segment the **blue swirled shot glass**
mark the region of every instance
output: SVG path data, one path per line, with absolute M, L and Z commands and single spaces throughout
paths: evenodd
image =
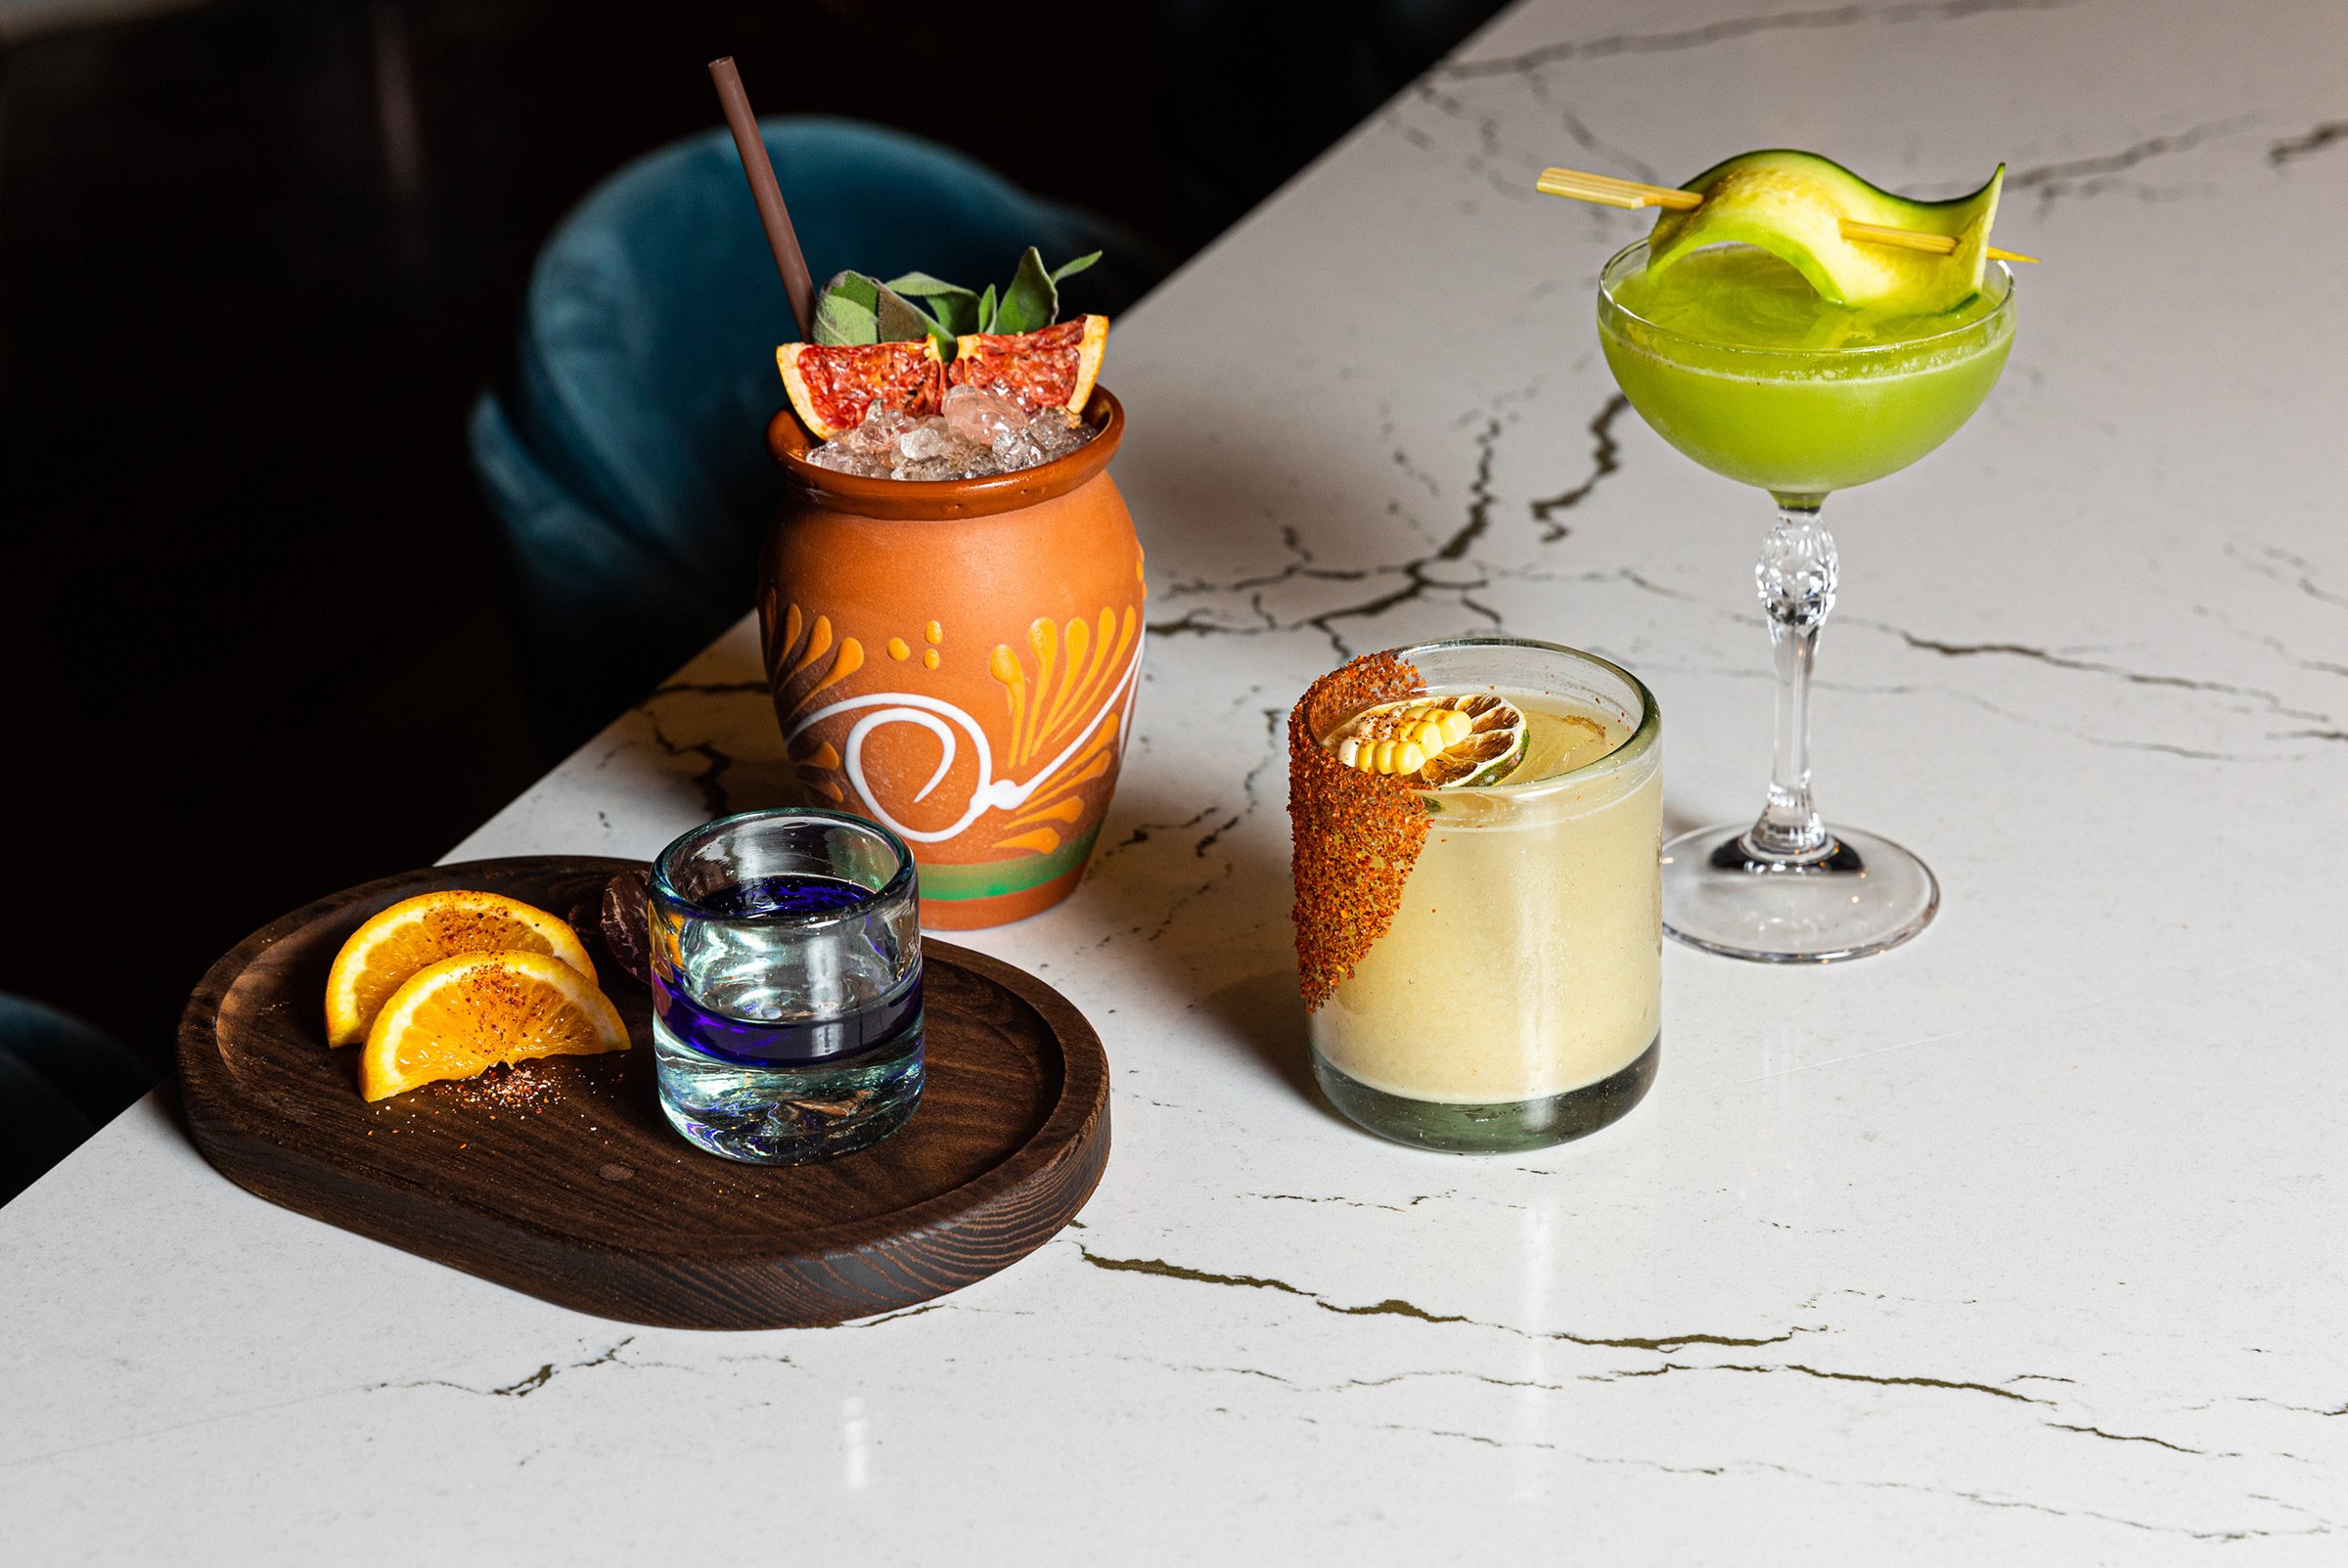
M 714 1154 L 752 1163 L 787 1164 L 830 1157 L 869 1145 L 903 1125 L 918 1105 L 924 1083 L 922 978 L 916 868 L 906 844 L 884 828 L 844 814 L 810 809 L 755 812 L 722 818 L 682 835 L 664 849 L 653 867 L 650 912 L 656 1076 L 662 1109 L 684 1138 Z

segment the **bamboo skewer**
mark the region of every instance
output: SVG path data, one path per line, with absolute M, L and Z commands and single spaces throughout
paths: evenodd
M 1686 211 L 1701 204 L 1703 198 L 1697 193 L 1557 167 L 1545 169 L 1537 181 L 1537 190 L 1544 194 L 1634 210 L 1654 206 Z M 1840 234 L 1847 240 L 1893 246 L 1946 256 L 1957 249 L 1956 238 L 1859 222 L 1848 218 L 1840 220 Z M 2039 258 L 1991 246 L 1986 253 L 1991 259 L 2035 263 Z

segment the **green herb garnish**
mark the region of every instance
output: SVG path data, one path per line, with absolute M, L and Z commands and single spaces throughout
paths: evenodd
M 862 344 L 910 340 L 928 335 L 946 359 L 954 357 L 957 337 L 972 334 L 1020 334 L 1052 325 L 1059 317 L 1058 283 L 1094 265 L 1102 255 L 1098 250 L 1047 271 L 1037 248 L 1030 246 L 1021 256 L 1011 282 L 1000 293 L 991 284 L 980 293 L 922 272 L 908 273 L 884 282 L 848 270 L 835 275 L 820 291 L 812 336 L 818 344 Z

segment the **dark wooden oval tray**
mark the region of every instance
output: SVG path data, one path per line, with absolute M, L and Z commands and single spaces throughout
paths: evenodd
M 984 955 L 926 940 L 926 1081 L 923 1102 L 907 1126 L 866 1151 L 793 1168 L 742 1165 L 696 1150 L 669 1128 L 655 1098 L 648 993 L 610 962 L 584 915 L 610 874 L 641 863 L 583 857 L 530 857 L 467 862 L 394 875 L 327 897 L 254 933 L 210 968 L 181 1022 L 179 1058 L 187 1122 L 205 1158 L 237 1184 L 281 1205 L 566 1307 L 637 1323 L 734 1329 L 825 1324 L 926 1301 L 1004 1269 L 1045 1242 L 1083 1207 L 1103 1173 L 1109 1144 L 1106 1065 L 1097 1035 L 1078 1010 L 1043 982 Z M 363 919 L 401 898 L 443 887 L 495 890 L 575 918 L 633 1038 L 630 1051 L 593 1057 L 550 1058 L 467 1084 L 436 1084 L 370 1106 L 356 1092 L 356 1052 L 324 1045 L 323 987 L 334 953 Z

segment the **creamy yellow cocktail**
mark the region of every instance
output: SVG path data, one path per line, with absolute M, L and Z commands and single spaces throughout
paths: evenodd
M 1526 712 L 1534 750 L 1511 782 L 1468 798 L 1441 799 L 1391 927 L 1311 1019 L 1313 1049 L 1348 1079 L 1386 1094 L 1418 1100 L 1469 1104 L 1538 1099 L 1577 1090 L 1622 1071 L 1653 1043 L 1659 1026 L 1659 910 L 1656 896 L 1661 786 L 1652 747 L 1624 765 L 1562 778 L 1620 749 L 1635 731 L 1609 714 L 1546 706 L 1535 694 L 1501 692 Z M 1544 749 L 1557 758 L 1552 772 L 1534 771 Z
M 1507 640 L 1473 640 L 1399 651 L 1424 678 L 1427 701 L 1496 698 L 1522 717 L 1522 739 L 1501 772 L 1449 787 L 1414 787 L 1427 829 L 1402 879 L 1389 923 L 1309 1014 L 1315 1069 L 1334 1104 L 1373 1131 L 1426 1146 L 1467 1151 L 1533 1147 L 1588 1133 L 1624 1113 L 1651 1081 L 1660 1019 L 1659 717 L 1643 686 L 1613 665 L 1568 650 Z M 1343 726 L 1321 740 L 1342 756 Z

